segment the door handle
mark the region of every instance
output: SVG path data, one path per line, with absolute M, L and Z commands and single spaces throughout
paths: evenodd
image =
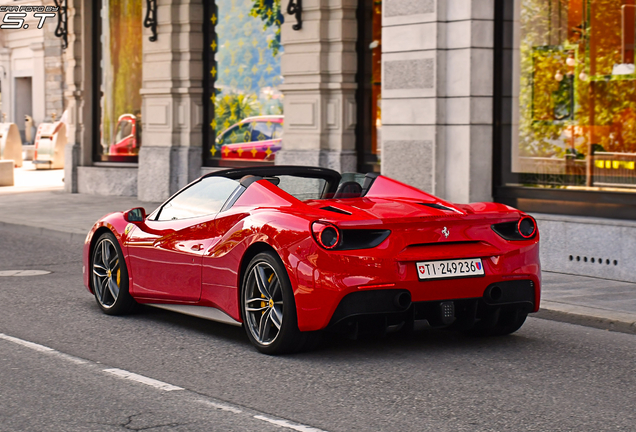
M 198 245 L 194 245 L 190 248 L 194 251 L 200 251 L 203 247 L 203 245 L 201 244 L 196 244 Z

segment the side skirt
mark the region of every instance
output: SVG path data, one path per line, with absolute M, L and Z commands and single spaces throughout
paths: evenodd
M 241 327 L 242 324 L 220 310 L 212 307 L 204 306 L 185 305 L 163 304 L 150 304 L 146 303 L 145 305 L 167 310 L 214 321 Z

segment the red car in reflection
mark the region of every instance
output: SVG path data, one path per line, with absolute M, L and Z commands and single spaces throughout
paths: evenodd
M 539 232 L 533 218 L 511 207 L 495 203 L 454 204 L 384 176 L 373 174 L 344 174 L 324 168 L 282 166 L 264 166 L 253 168 L 230 169 L 207 174 L 181 190 L 147 216 L 143 208 L 110 214 L 99 220 L 87 235 L 83 255 L 85 284 L 105 313 L 115 315 L 130 312 L 137 302 L 237 325 L 243 325 L 250 341 L 263 353 L 290 352 L 315 339 L 323 330 L 344 332 L 353 337 L 366 331 L 407 331 L 421 327 L 448 328 L 476 335 L 506 335 L 519 329 L 529 313 L 538 311 L 540 298 Z
M 139 135 L 138 118 L 132 114 L 124 114 L 119 117 L 115 134 L 115 142 L 109 147 L 109 155 L 138 155 L 140 144 Z
M 265 116 L 249 117 L 230 127 L 219 135 L 216 140 L 215 146 L 211 149 L 213 158 L 220 155 L 221 159 L 227 160 L 250 161 L 266 161 L 270 162 L 275 160 L 275 153 L 281 149 L 281 145 L 283 130 L 284 117 L 273 115 L 271 116 Z

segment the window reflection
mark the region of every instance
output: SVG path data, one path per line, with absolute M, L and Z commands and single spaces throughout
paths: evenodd
M 141 145 L 141 98 L 140 91 L 142 83 L 142 0 L 101 0 L 101 9 L 98 28 L 100 35 L 99 43 L 100 67 L 98 71 L 100 84 L 100 129 L 99 144 L 96 149 L 96 160 L 111 161 L 135 161 Z
M 184 219 L 213 214 L 219 212 L 228 198 L 240 184 L 237 181 L 223 177 L 207 177 L 196 183 L 184 190 L 164 205 L 156 220 L 171 220 Z
M 521 174 L 519 183 L 529 186 L 595 190 L 636 190 L 636 75 L 634 71 L 634 48 L 636 40 L 636 8 L 634 0 L 515 0 L 515 18 L 513 80 L 513 122 L 512 171 Z
M 215 37 L 209 47 L 215 59 L 209 72 L 213 87 L 211 98 L 213 105 L 210 127 L 216 139 L 214 143 L 209 143 L 209 156 L 212 160 L 261 161 L 273 161 L 280 146 L 283 118 L 283 95 L 278 87 L 283 81 L 280 71 L 280 62 L 283 49 L 280 43 L 280 31 L 284 18 L 280 0 L 217 0 L 209 21 L 214 24 Z M 268 124 L 270 134 L 266 134 L 261 123 Z
M 380 171 L 382 147 L 382 115 L 381 111 L 382 95 L 382 0 L 360 0 L 358 4 L 358 44 L 357 48 L 358 60 L 358 73 L 356 78 L 358 87 L 356 98 L 358 107 L 357 126 L 358 155 L 360 170 L 366 172 L 371 171 L 376 172 Z

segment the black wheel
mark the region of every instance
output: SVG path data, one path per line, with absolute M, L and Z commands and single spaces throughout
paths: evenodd
M 527 317 L 527 312 L 517 309 L 505 309 L 503 310 L 497 309 L 479 322 L 472 328 L 463 332 L 466 334 L 472 336 L 482 337 L 487 336 L 502 336 L 512 334 L 521 328 Z
M 109 232 L 101 235 L 96 242 L 92 252 L 91 268 L 92 278 L 92 286 L 97 303 L 104 313 L 111 315 L 119 315 L 131 312 L 136 303 L 129 293 L 128 272 L 124 258 L 118 242 L 113 234 Z
M 264 252 L 255 256 L 251 261 L 243 278 L 241 301 L 242 312 L 246 333 L 252 344 L 261 352 L 267 354 L 278 354 L 291 352 L 299 350 L 302 346 L 304 338 L 298 328 L 295 303 L 290 281 L 286 271 L 279 257 L 270 252 Z

